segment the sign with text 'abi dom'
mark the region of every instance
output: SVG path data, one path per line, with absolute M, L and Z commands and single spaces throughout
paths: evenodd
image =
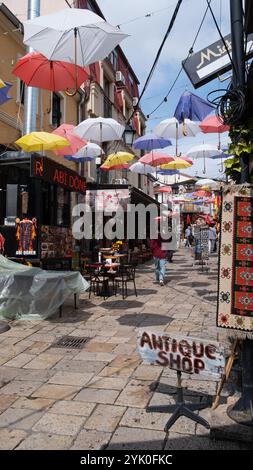
M 158 333 L 152 331 L 140 330 L 137 339 L 139 352 L 143 360 L 148 363 L 168 367 L 175 370 L 190 374 L 209 375 L 220 378 L 224 371 L 225 363 L 224 353 L 222 348 L 219 343 L 185 336 L 185 337 L 172 334 L 168 332 Z
M 52 160 L 43 156 L 31 156 L 31 176 L 36 177 L 53 184 L 57 184 L 67 190 L 77 192 L 84 194 L 86 193 L 86 180 L 81 176 L 77 173 L 64 166 L 59 164 Z
M 191 55 L 185 60 L 182 63 L 184 69 L 194 87 L 197 88 L 209 82 L 220 75 L 221 75 L 230 70 L 232 67 L 231 61 L 223 42 L 221 39 Z M 250 59 L 253 55 L 253 34 L 249 34 L 247 39 L 246 60 Z M 224 40 L 231 57 L 232 53 L 232 47 L 231 36 L 230 34 L 224 37 Z

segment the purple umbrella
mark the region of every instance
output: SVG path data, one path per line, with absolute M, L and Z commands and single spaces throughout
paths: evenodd
M 193 121 L 201 121 L 209 114 L 214 110 L 214 106 L 205 100 L 191 92 L 185 91 L 181 96 L 175 111 L 174 117 L 176 117 L 181 124 L 185 119 L 189 119 Z
M 4 104 L 6 102 L 10 99 L 13 98 L 7 94 L 12 86 L 12 84 L 8 82 L 5 82 L 6 86 L 1 88 L 0 89 L 0 105 Z
M 155 149 L 161 149 L 172 145 L 171 141 L 158 136 L 152 133 L 148 133 L 135 140 L 134 145 L 133 143 L 134 148 L 138 149 L 143 150 L 151 151 Z

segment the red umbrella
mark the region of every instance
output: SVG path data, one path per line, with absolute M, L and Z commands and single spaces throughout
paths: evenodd
M 218 119 L 218 117 L 214 115 L 215 116 L 209 116 L 204 119 L 201 123 L 199 127 L 200 127 L 203 133 L 221 133 L 226 132 L 230 130 L 230 127 L 224 124 L 222 120 Z
M 160 187 L 158 190 L 158 192 L 163 193 L 172 193 L 172 188 L 170 187 L 163 186 L 165 187 Z
M 61 61 L 51 61 L 38 52 L 33 52 L 26 55 L 20 59 L 12 71 L 13 74 L 17 76 L 29 86 L 36 87 L 53 91 L 60 91 L 73 88 L 77 88 L 88 79 L 89 75 L 85 69 L 74 64 Z
M 157 166 L 168 163 L 172 161 L 174 161 L 174 157 L 167 155 L 161 152 L 152 152 L 145 155 L 139 159 L 139 162 L 153 166 Z
M 75 155 L 75 153 L 85 145 L 88 143 L 84 140 L 79 137 L 73 133 L 73 131 L 75 127 L 74 125 L 66 124 L 62 124 L 56 129 L 51 133 L 61 136 L 62 137 L 63 137 L 69 141 L 70 145 L 60 150 L 53 152 L 57 155 Z
M 111 166 L 101 165 L 100 168 L 102 170 L 108 171 L 113 170 L 119 170 L 128 169 L 128 164 L 118 164 L 120 165 L 115 165 Z
M 212 195 L 213 194 L 209 191 L 203 190 L 197 190 L 199 191 L 195 191 L 193 194 L 193 196 L 200 197 L 211 197 Z

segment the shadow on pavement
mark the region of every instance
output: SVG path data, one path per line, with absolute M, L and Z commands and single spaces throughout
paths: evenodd
M 174 318 L 163 315 L 147 313 L 142 313 L 138 314 L 135 313 L 131 314 L 127 314 L 121 317 L 116 320 L 122 325 L 129 325 L 134 326 L 145 327 L 159 325 L 165 325 L 171 323 L 172 319 Z
M 145 303 L 135 300 L 117 300 L 117 299 L 113 301 L 105 301 L 100 304 L 100 307 L 110 310 L 112 309 L 121 310 L 126 310 L 132 308 L 141 308 L 144 304 Z

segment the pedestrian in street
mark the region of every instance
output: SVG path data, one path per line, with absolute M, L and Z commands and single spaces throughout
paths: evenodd
M 215 224 L 211 224 L 209 228 L 209 253 L 212 253 L 216 251 L 216 246 L 217 234 Z
M 192 236 L 191 227 L 189 226 L 188 225 L 185 231 L 185 239 L 186 239 L 185 243 L 185 247 L 190 247 L 192 243 Z
M 168 255 L 168 251 L 164 249 L 163 245 L 166 241 L 162 238 L 160 232 L 157 239 L 155 239 L 151 240 L 150 245 L 152 253 L 155 263 L 155 269 L 156 281 L 160 283 L 161 286 L 164 286 L 164 281 L 166 268 L 166 264 Z

